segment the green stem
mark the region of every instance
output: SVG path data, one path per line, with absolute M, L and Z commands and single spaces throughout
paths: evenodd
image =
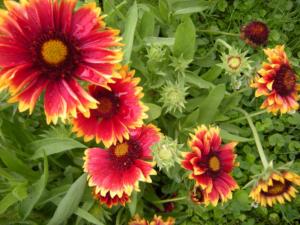
M 174 198 L 162 200 L 155 201 L 152 203 L 160 204 L 164 203 L 173 202 L 185 200 L 188 198 L 186 197 L 176 197 L 178 198 Z
M 208 33 L 216 35 L 221 34 L 221 35 L 234 36 L 240 36 L 240 34 L 225 32 L 220 31 L 206 30 L 197 30 L 204 33 Z
M 260 110 L 260 111 L 249 114 L 250 117 L 254 117 L 265 113 L 268 111 L 264 110 Z M 235 119 L 227 121 L 227 123 L 232 123 L 241 121 L 247 118 L 244 116 L 236 119 Z
M 228 43 L 221 39 L 218 39 L 217 38 L 216 43 L 219 43 L 226 47 L 228 50 L 231 50 L 232 48 Z
M 252 131 L 253 135 L 261 160 L 264 167 L 264 169 L 268 169 L 269 165 L 267 158 L 265 154 L 260 140 L 259 137 L 257 130 L 251 118 L 248 113 L 244 110 L 240 108 L 236 108 L 236 110 L 244 114 L 247 120 Z

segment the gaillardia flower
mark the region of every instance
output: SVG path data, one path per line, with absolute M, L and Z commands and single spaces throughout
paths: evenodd
M 130 225 L 174 225 L 175 223 L 175 219 L 171 217 L 168 217 L 166 221 L 163 220 L 161 216 L 157 216 L 155 215 L 152 220 L 153 221 L 148 221 L 143 218 L 143 219 L 138 215 L 137 215 L 127 224 Z
M 254 21 L 244 25 L 241 29 L 240 37 L 245 41 L 245 42 L 253 47 L 263 46 L 267 44 L 268 40 L 269 32 L 269 30 L 266 24 L 262 22 L 258 21 Z
M 95 194 L 99 194 L 105 198 L 108 192 L 113 199 L 117 195 L 120 199 L 124 194 L 130 196 L 133 190 L 139 191 L 138 185 L 139 181 L 151 182 L 150 175 L 155 175 L 156 173 L 153 168 L 154 164 L 152 161 L 151 151 L 150 147 L 154 144 L 159 141 L 160 136 L 158 128 L 153 125 L 145 125 L 130 131 L 129 139 L 111 146 L 108 150 L 97 148 L 90 148 L 85 151 L 85 156 L 84 171 L 88 173 L 89 185 L 95 188 Z
M 190 198 L 192 201 L 193 202 L 198 205 L 204 204 L 205 200 L 204 201 L 205 194 L 203 190 L 199 185 L 195 185 L 191 191 L 190 192 Z
M 267 179 L 260 179 L 254 187 L 250 193 L 250 197 L 256 202 L 260 204 L 260 205 L 264 207 L 268 206 L 272 207 L 275 203 L 284 204 L 286 200 L 289 201 L 296 197 L 297 190 L 295 189 L 294 185 L 300 186 L 300 176 L 293 172 L 287 171 L 283 171 L 281 172 L 272 172 Z
M 101 140 L 107 148 L 118 141 L 122 143 L 123 138 L 128 139 L 129 137 L 129 129 L 133 129 L 137 127 L 141 127 L 143 123 L 143 119 L 147 118 L 145 112 L 148 108 L 139 100 L 143 97 L 142 88 L 137 85 L 141 79 L 134 77 L 134 71 L 128 71 L 127 65 L 119 70 L 120 78 L 114 78 L 112 83 L 107 84 L 109 89 L 102 87 L 93 85 L 89 87 L 89 92 L 93 98 L 99 101 L 99 105 L 98 108 L 91 110 L 90 117 L 86 118 L 83 114 L 79 114 L 73 121 L 73 131 L 77 133 L 78 136 L 84 136 L 84 140 L 88 141 L 95 138 L 98 144 Z
M 94 188 L 93 193 L 95 199 L 98 200 L 101 204 L 105 204 L 108 208 L 110 208 L 115 205 L 120 205 L 125 206 L 126 203 L 131 201 L 128 195 L 124 192 L 123 193 L 120 198 L 118 195 L 116 195 L 113 197 L 112 198 L 109 191 L 105 196 L 103 196 L 99 193 L 97 193 L 95 192 L 96 188 Z
M 0 68 L 0 89 L 8 87 L 11 94 L 10 103 L 19 102 L 19 110 L 32 112 L 40 95 L 45 89 L 44 102 L 44 108 L 48 123 L 56 123 L 59 117 L 64 120 L 70 115 L 76 117 L 76 110 L 88 116 L 90 108 L 96 108 L 97 101 L 86 92 L 80 85 L 77 80 L 104 86 L 109 82 L 114 75 L 114 65 L 121 60 L 122 56 L 120 49 L 115 47 L 120 46 L 118 35 L 118 31 L 106 28 L 100 13 L 100 9 L 93 3 L 85 5 L 75 10 L 77 0 L 24 0 L 19 3 L 14 1 L 4 0 L 7 11 L 2 11 L 0 15 Z
M 232 198 L 232 190 L 239 188 L 236 182 L 230 175 L 235 165 L 235 160 L 236 156 L 234 153 L 234 148 L 237 143 L 233 142 L 223 145 L 221 145 L 221 139 L 219 135 L 220 130 L 216 127 L 211 127 L 207 128 L 206 126 L 202 125 L 195 130 L 195 135 L 191 135 L 191 139 L 188 144 L 191 148 L 191 152 L 184 153 L 184 159 L 182 162 L 182 166 L 186 169 L 192 171 L 189 178 L 195 180 L 197 185 L 201 187 L 207 196 L 205 197 L 206 205 L 210 203 L 215 206 L 220 199 L 223 203 L 224 202 Z
M 300 85 L 296 83 L 297 77 L 294 71 L 291 67 L 285 52 L 284 51 L 284 46 L 277 46 L 273 49 L 265 49 L 264 51 L 268 58 L 269 63 L 263 63 L 262 68 L 258 72 L 258 74 L 255 78 L 250 87 L 256 88 L 255 96 L 258 97 L 265 94 L 266 98 L 261 107 L 264 109 L 275 114 L 276 114 L 279 110 L 281 114 L 296 110 L 300 107 L 297 101 L 299 99 L 298 92 Z

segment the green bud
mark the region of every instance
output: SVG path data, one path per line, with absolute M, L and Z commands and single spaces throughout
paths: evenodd
M 276 213 L 271 213 L 269 216 L 269 220 L 271 223 L 271 224 L 275 225 L 280 223 L 280 218 L 278 214 Z

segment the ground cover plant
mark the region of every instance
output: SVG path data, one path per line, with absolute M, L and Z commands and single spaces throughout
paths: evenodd
M 219 224 L 240 225 L 300 224 L 300 198 L 297 194 L 300 186 L 300 118 L 299 109 L 300 39 L 300 1 L 226 0 L 119 0 L 93 1 L 67 0 L 3 0 L 0 4 L 0 224 L 97 225 L 170 225 Z

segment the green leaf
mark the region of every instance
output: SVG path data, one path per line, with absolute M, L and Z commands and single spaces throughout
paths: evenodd
M 146 37 L 145 39 L 145 43 L 148 45 L 156 44 L 157 45 L 165 45 L 170 46 L 174 45 L 175 42 L 175 38 L 171 38 L 159 37 Z
M 248 142 L 253 141 L 253 139 L 247 138 L 242 137 L 237 135 L 232 134 L 227 131 L 223 129 L 221 129 L 221 133 L 220 131 L 221 137 L 225 140 L 231 141 L 244 142 Z
M 59 153 L 73 149 L 80 148 L 86 148 L 88 147 L 81 143 L 70 138 L 46 138 L 44 139 L 35 141 L 30 143 L 27 147 L 31 149 L 35 152 L 33 156 L 30 158 L 35 159 L 43 157 L 44 151 L 47 156 Z
M 155 20 L 153 14 L 149 12 L 145 12 L 142 17 L 141 22 L 139 28 L 140 26 L 140 34 L 142 38 L 149 37 L 149 36 L 153 36 L 154 32 L 155 24 Z
M 138 200 L 137 196 L 137 192 L 135 192 L 137 191 L 133 192 L 131 197 L 131 201 L 132 202 L 128 203 L 128 206 L 131 216 L 134 216 L 136 214 L 137 202 L 137 198 Z
M 35 172 L 28 168 L 28 165 L 27 165 L 16 156 L 13 151 L 4 149 L 0 149 L 0 157 L 3 162 L 10 170 L 18 173 L 22 175 L 27 178 L 31 179 L 35 179 L 38 177 L 38 173 Z
M 196 34 L 195 27 L 191 19 L 187 18 L 186 20 L 177 27 L 175 35 L 175 43 L 173 47 L 173 52 L 176 57 L 180 57 L 181 55 L 186 59 L 193 59 L 194 54 L 195 50 L 195 46 Z
M 28 198 L 26 198 L 22 203 L 21 201 L 20 210 L 20 214 L 24 220 L 27 216 L 28 216 L 40 198 L 46 186 L 48 179 L 48 161 L 46 156 L 44 156 L 44 172 L 43 174 L 38 181 L 34 183 L 29 191 Z
M 136 0 L 129 10 L 126 18 L 125 29 L 123 36 L 123 43 L 125 44 L 124 51 L 124 63 L 127 64 L 129 63 L 131 56 L 133 45 L 135 32 L 138 18 L 138 10 Z
M 18 200 L 13 193 L 8 193 L 0 202 L 0 215 L 2 215 L 11 205 L 15 204 Z
M 212 122 L 217 112 L 219 106 L 221 102 L 224 97 L 225 93 L 225 85 L 223 84 L 219 84 L 221 85 L 216 86 L 209 94 L 200 104 L 198 110 L 199 108 L 199 116 L 197 121 L 201 124 L 208 124 Z
M 201 78 L 207 81 L 213 82 L 211 81 L 213 81 L 221 74 L 222 70 L 222 68 L 216 65 L 212 67 L 209 70 L 201 76 Z
M 161 107 L 155 104 L 149 103 L 144 104 L 149 108 L 149 111 L 147 111 L 148 119 L 147 117 L 147 122 L 153 121 L 154 120 L 160 116 L 161 115 L 161 111 L 162 111 Z
M 185 75 L 185 80 L 186 82 L 195 86 L 201 89 L 208 89 L 216 86 L 210 82 L 205 80 L 197 75 L 191 72 L 187 72 L 185 73 L 186 77 Z
M 94 216 L 87 211 L 81 208 L 77 208 L 75 212 L 74 213 L 78 216 L 82 218 L 91 223 L 98 225 L 105 225 L 101 222 Z
M 81 200 L 86 186 L 86 181 L 87 179 L 86 174 L 83 174 L 74 182 L 66 194 L 60 202 L 53 216 L 49 222 L 48 221 L 48 225 L 58 225 L 65 221 L 66 220 L 76 211 Z

